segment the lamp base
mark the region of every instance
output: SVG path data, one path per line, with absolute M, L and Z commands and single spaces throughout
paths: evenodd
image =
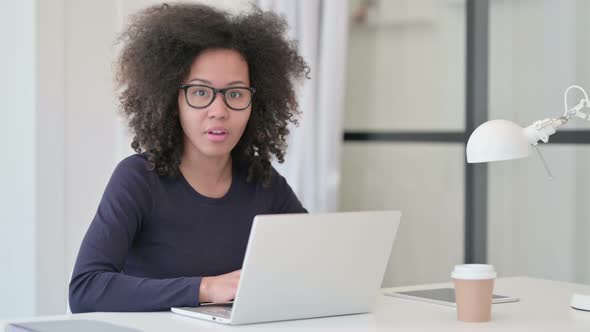
M 584 295 L 576 293 L 572 296 L 571 305 L 571 307 L 578 310 L 586 311 L 590 312 L 590 295 Z

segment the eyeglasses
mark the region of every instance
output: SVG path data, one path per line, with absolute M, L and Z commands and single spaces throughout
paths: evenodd
M 238 111 L 244 110 L 250 106 L 253 96 L 255 92 L 255 88 L 251 87 L 231 87 L 219 89 L 205 85 L 197 84 L 183 84 L 178 87 L 183 90 L 184 90 L 186 102 L 191 108 L 201 109 L 205 108 L 212 104 L 218 93 L 222 94 L 224 103 L 231 109 Z

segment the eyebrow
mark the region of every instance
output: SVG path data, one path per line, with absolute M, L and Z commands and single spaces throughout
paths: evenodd
M 206 84 L 212 85 L 212 82 L 205 79 L 195 78 L 191 80 L 190 79 L 189 83 L 191 82 L 198 81 L 202 82 Z M 242 81 L 238 81 L 240 80 L 236 81 L 233 81 L 227 84 L 227 86 L 236 85 L 242 84 L 243 85 L 247 86 L 247 84 Z

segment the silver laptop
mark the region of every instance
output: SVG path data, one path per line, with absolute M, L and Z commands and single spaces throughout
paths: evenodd
M 172 312 L 184 315 L 233 325 L 363 313 L 369 313 L 380 289 L 401 216 L 399 211 L 380 211 L 376 212 L 352 212 L 340 213 L 261 215 L 255 217 L 246 252 L 236 297 L 233 303 L 216 304 L 197 307 L 172 307 Z

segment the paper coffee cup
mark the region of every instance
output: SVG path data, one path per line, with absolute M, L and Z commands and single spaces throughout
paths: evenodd
M 494 282 L 497 275 L 492 265 L 480 264 L 467 264 L 463 265 L 456 265 L 451 275 L 454 284 L 455 290 L 457 309 L 457 316 L 460 321 L 471 322 L 486 322 L 491 320 L 491 310 Z

